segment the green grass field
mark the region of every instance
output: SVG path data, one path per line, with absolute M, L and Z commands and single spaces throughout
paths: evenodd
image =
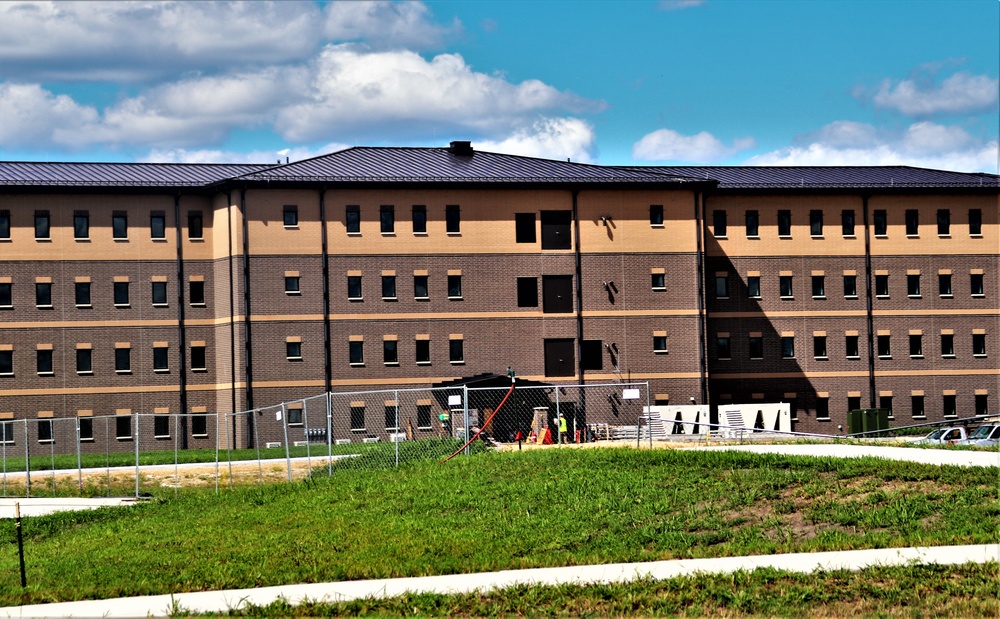
M 440 465 L 434 460 L 414 461 L 398 469 L 372 468 L 385 460 L 353 458 L 336 467 L 334 476 L 292 484 L 241 488 L 221 493 L 189 491 L 128 508 L 57 514 L 24 522 L 28 588 L 20 589 L 13 522 L 3 521 L 0 536 L 5 542 L 0 568 L 7 577 L 0 587 L 1 605 L 355 579 L 456 573 L 564 565 L 903 546 L 996 543 L 1000 510 L 996 469 L 942 467 L 868 459 L 803 458 L 730 452 L 693 452 L 674 450 L 595 449 L 485 453 Z M 967 599 L 974 599 L 983 586 L 973 566 L 958 569 L 948 578 Z M 575 614 L 630 614 L 627 609 L 597 604 L 604 594 L 594 589 L 594 609 L 558 610 Z M 647 583 L 628 595 L 661 599 L 672 585 Z M 903 585 L 926 567 L 886 575 L 890 588 Z M 454 608 L 455 614 L 493 614 L 485 607 Z M 807 577 L 806 585 L 822 592 L 826 576 Z M 756 599 L 753 612 L 772 613 L 763 599 Z M 288 610 L 262 609 L 263 614 L 288 614 Z M 372 612 L 397 613 L 388 606 Z M 570 599 L 557 591 L 547 595 Z

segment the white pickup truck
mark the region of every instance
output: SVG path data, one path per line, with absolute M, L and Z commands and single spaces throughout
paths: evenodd
M 921 445 L 952 445 L 959 441 L 965 441 L 968 437 L 964 427 L 957 426 L 955 427 L 948 427 L 936 429 L 924 437 L 914 442 L 914 444 Z
M 958 442 L 957 444 L 984 447 L 996 447 L 1000 442 L 1000 424 L 991 424 L 982 426 L 973 431 L 967 439 Z

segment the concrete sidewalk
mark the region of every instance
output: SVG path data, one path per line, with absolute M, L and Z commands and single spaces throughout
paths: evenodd
M 547 568 L 468 574 L 291 585 L 246 589 L 71 602 L 0 608 L 0 617 L 22 618 L 57 617 L 140 617 L 169 615 L 174 609 L 199 614 L 213 614 L 243 607 L 248 604 L 266 605 L 282 598 L 294 606 L 305 600 L 337 602 L 363 598 L 381 598 L 401 595 L 407 592 L 451 594 L 494 590 L 520 584 L 535 585 L 579 584 L 625 582 L 647 577 L 662 579 L 699 573 L 723 573 L 767 567 L 795 572 L 810 573 L 816 570 L 858 570 L 869 567 L 920 564 L 950 564 L 1000 562 L 1000 544 L 983 545 L 885 549 L 771 555 Z

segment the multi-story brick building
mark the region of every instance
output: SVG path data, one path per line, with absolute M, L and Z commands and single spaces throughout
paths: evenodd
M 355 148 L 305 161 L 275 166 L 0 163 L 0 415 L 6 420 L 119 414 L 150 412 L 190 414 L 190 424 L 157 432 L 162 438 L 178 432 L 190 446 L 216 444 L 210 416 L 335 391 L 425 386 L 514 367 L 520 377 L 550 382 L 649 381 L 657 402 L 793 401 L 797 429 L 835 433 L 853 407 L 890 406 L 899 422 L 997 410 L 1000 375 L 993 350 L 998 325 L 998 176 L 908 168 L 606 167 L 478 152 L 460 141 L 449 148 Z

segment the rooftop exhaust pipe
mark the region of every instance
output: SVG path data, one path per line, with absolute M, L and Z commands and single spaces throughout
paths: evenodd
M 473 156 L 474 152 L 471 141 L 451 141 L 448 149 L 449 153 L 458 156 L 469 157 Z

